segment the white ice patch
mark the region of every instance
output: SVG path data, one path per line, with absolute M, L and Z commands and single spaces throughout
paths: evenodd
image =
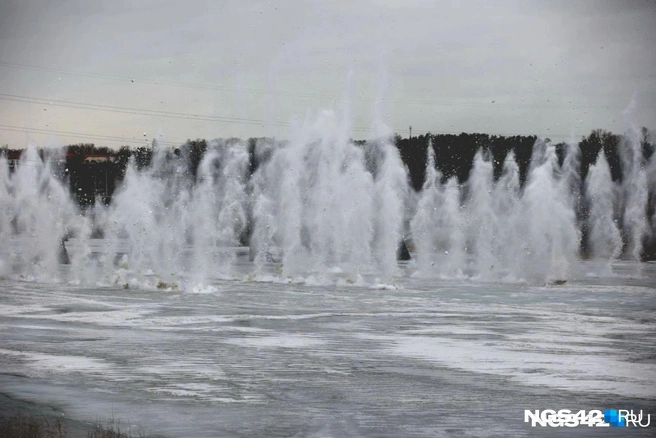
M 451 339 L 444 337 L 414 336 L 385 337 L 381 336 L 365 336 L 373 339 L 384 340 L 392 345 L 386 349 L 395 354 L 437 362 L 451 368 L 461 369 L 469 372 L 501 375 L 521 383 L 531 385 L 547 386 L 565 390 L 610 393 L 628 397 L 653 398 L 653 387 L 651 383 L 656 372 L 656 365 L 626 362 L 597 350 L 594 354 L 564 354 L 560 351 L 548 352 L 544 350 L 533 351 L 520 345 L 504 345 L 500 342 L 462 339 Z
M 189 293 L 200 294 L 215 294 L 219 292 L 218 288 L 211 285 L 206 285 L 201 283 L 196 285 L 192 287 Z
M 369 285 L 369 289 L 376 290 L 398 290 L 400 287 L 396 285 L 392 284 L 378 283 L 376 283 L 370 286 Z
M 283 335 L 281 336 L 273 336 L 251 337 L 224 340 L 223 342 L 234 345 L 261 348 L 305 348 L 322 345 L 326 343 L 324 340 L 307 336 L 293 335 Z
M 26 352 L 4 349 L 0 349 L 0 355 L 19 358 L 25 361 L 27 365 L 39 371 L 62 372 L 74 372 L 97 373 L 110 368 L 109 364 L 102 360 L 81 356 L 73 356 L 53 355 L 45 353 L 31 352 Z

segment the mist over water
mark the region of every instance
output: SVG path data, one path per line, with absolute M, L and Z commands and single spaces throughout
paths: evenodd
M 245 187 L 248 155 L 243 142 L 214 141 L 198 167 L 196 179 L 188 172 L 186 160 L 171 156 L 168 151 L 156 150 L 152 165 L 143 171 L 137 170 L 134 163 L 130 163 L 123 184 L 107 209 L 96 207 L 96 214 L 104 235 L 105 250 L 101 259 L 104 266 L 103 273 L 113 275 L 116 254 L 122 254 L 118 264 L 120 268 L 128 269 L 134 278 L 142 281 L 144 276 L 155 272 L 162 282 L 176 288 L 180 281 L 202 284 L 208 277 L 229 277 L 231 264 L 235 257 L 234 252 L 222 249 L 238 246 L 240 236 L 247 224 L 247 192 Z
M 460 201 L 461 194 L 455 178 L 449 179 L 445 185 L 440 184 L 441 175 L 436 169 L 434 149 L 429 145 L 425 180 L 421 193 L 416 213 L 411 223 L 411 229 L 413 233 L 413 241 L 416 247 L 418 274 L 429 275 L 432 271 L 439 275 L 450 277 L 462 277 L 465 264 L 465 236 Z
M 63 239 L 70 234 L 74 234 L 83 240 L 88 239 L 90 232 L 90 220 L 81 214 L 72 200 L 68 190 L 57 176 L 54 168 L 57 158 L 52 156 L 44 161 L 40 158 L 35 144 L 30 143 L 22 155 L 14 172 L 10 173 L 6 158 L 0 158 L 0 239 L 3 243 L 0 258 L 0 274 L 18 273 L 24 277 L 41 281 L 58 281 Z M 83 263 L 88 254 L 82 247 L 72 250 L 67 257 L 67 261 L 75 265 Z
M 412 222 L 413 237 L 418 241 L 417 254 L 420 275 L 431 276 L 436 271 L 445 276 L 467 276 L 475 279 L 490 280 L 539 282 L 566 280 L 572 265 L 577 261 L 580 239 L 580 234 L 576 226 L 572 194 L 568 189 L 567 172 L 560 171 L 554 145 L 539 141 L 535 146 L 531 166 L 525 187 L 520 191 L 517 165 L 512 154 L 507 155 L 501 177 L 494 182 L 492 162 L 480 152 L 475 156 L 473 168 L 463 194 L 453 179 L 440 185 L 440 176 L 434 167 L 434 154 L 430 147 L 426 173 L 427 177 L 415 217 Z
M 254 234 L 251 243 L 257 252 L 256 263 L 259 267 L 280 257 L 282 274 L 286 276 L 321 274 L 329 271 L 351 282 L 357 281 L 361 272 L 373 269 L 382 276 L 391 277 L 397 270 L 396 252 L 403 235 L 404 200 L 408 189 L 406 174 L 397 151 L 389 139 L 376 139 L 363 146 L 356 145 L 350 138 L 351 133 L 340 124 L 339 115 L 333 112 L 324 112 L 314 120 L 300 127 L 290 141 L 283 144 L 260 144 L 257 148 L 272 156 L 254 174 Z
M 586 184 L 586 194 L 590 203 L 590 215 L 588 219 L 589 237 L 589 246 L 594 257 L 603 258 L 611 261 L 620 256 L 622 248 L 622 237 L 615 214 L 616 196 L 609 166 L 605 154 L 602 149 L 595 164 L 590 168 Z
M 213 278 L 341 284 L 402 284 L 404 275 L 486 281 L 545 283 L 566 281 L 583 255 L 605 260 L 607 273 L 611 262 L 621 257 L 639 260 L 644 239 L 654 231 L 656 215 L 649 217 L 649 195 L 656 189 L 655 157 L 645 162 L 642 151 L 643 133 L 632 126 L 621 139 L 622 181 L 613 181 L 603 148 L 584 181 L 580 180 L 580 149 L 575 141 L 566 146 L 561 165 L 554 143 L 537 139 L 525 183 L 520 184 L 519 166 L 509 151 L 496 178 L 491 155 L 481 150 L 475 156 L 469 179 L 462 184 L 454 177 L 446 179 L 436 168 L 440 161 L 429 144 L 423 188 L 415 195 L 398 151 L 389 135 L 374 135 L 366 142 L 353 142 L 349 111 L 323 111 L 296 124 L 286 141 L 260 139 L 252 150 L 241 140 L 218 140 L 211 142 L 195 173 L 191 171 L 191 158 L 157 146 L 150 166 L 140 170 L 132 161 L 109 206 L 99 203 L 82 213 L 58 173 L 59 158 L 47 155 L 43 161 L 33 143 L 29 145 L 12 173 L 5 158 L 0 160 L 0 237 L 4 243 L 0 255 L 0 275 L 40 280 L 77 282 L 87 284 L 189 290 L 208 287 Z M 411 261 L 400 264 L 396 257 L 404 246 L 410 250 Z M 70 278 L 61 278 L 60 263 L 70 264 Z M 374 132 L 387 132 L 380 124 Z
M 648 199 L 646 170 L 642 159 L 641 140 L 637 128 L 633 127 L 626 134 L 620 144 L 622 152 L 623 166 L 626 176 L 623 187 L 623 193 L 624 229 L 626 230 L 627 252 L 635 259 L 639 259 L 642 249 L 642 241 L 647 229 L 647 220 L 645 208 Z

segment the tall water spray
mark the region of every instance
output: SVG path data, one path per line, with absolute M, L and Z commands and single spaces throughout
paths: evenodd
M 60 262 L 66 261 L 74 266 L 81 264 L 88 254 L 87 248 L 82 244 L 66 254 L 63 245 L 64 239 L 73 235 L 85 241 L 90 232 L 89 222 L 81 213 L 72 200 L 68 191 L 59 178 L 55 176 L 54 167 L 55 157 L 45 161 L 42 160 L 34 143 L 30 143 L 20 158 L 13 173 L 9 172 L 7 159 L 0 159 L 0 240 L 3 244 L 0 253 L 0 269 L 6 273 L 16 272 L 25 277 L 33 278 L 43 281 L 56 281 L 61 279 Z
M 498 264 L 502 263 L 501 256 L 500 228 L 502 224 L 498 219 L 493 207 L 493 190 L 494 186 L 493 175 L 493 167 L 490 160 L 484 158 L 480 150 L 475 156 L 473 166 L 468 183 L 468 197 L 465 207 L 467 246 L 472 256 L 472 268 L 476 275 L 487 278 L 494 272 Z
M 371 172 L 374 178 L 374 223 L 373 252 L 375 266 L 378 272 L 388 279 L 397 272 L 397 253 L 404 234 L 403 225 L 405 204 L 409 189 L 408 176 L 397 150 L 391 141 L 390 137 L 381 137 L 368 142 L 365 151 L 365 156 Z
M 397 151 L 388 140 L 379 140 L 371 143 L 369 152 L 350 141 L 349 121 L 331 111 L 325 111 L 295 129 L 289 142 L 277 144 L 271 149 L 271 157 L 258 171 L 254 177 L 257 197 L 254 208 L 256 260 L 261 264 L 274 259 L 276 254 L 281 258 L 283 275 L 291 277 L 308 274 L 322 276 L 327 273 L 342 274 L 350 281 L 356 281 L 363 272 L 377 268 L 386 275 L 392 275 L 396 267 L 396 250 L 402 237 L 403 205 L 403 193 L 408 181 Z
M 423 275 L 467 276 L 482 279 L 498 279 L 516 281 L 560 281 L 568 278 L 570 269 L 577 259 L 580 235 L 576 225 L 575 214 L 568 187 L 564 182 L 553 145 L 539 141 L 536 145 L 527 182 L 522 193 L 519 188 L 518 169 L 512 154 L 508 154 L 500 180 L 494 182 L 492 162 L 480 152 L 475 157 L 465 196 L 462 200 L 455 180 L 450 180 L 444 187 L 440 183 L 440 176 L 434 167 L 434 152 L 429 148 L 426 178 L 415 216 L 412 222 L 413 237 L 416 243 L 419 272 Z
M 650 221 L 651 231 L 650 236 L 653 246 L 656 247 L 656 137 L 653 132 L 648 134 L 647 142 L 651 145 L 651 155 L 650 160 L 646 168 L 650 197 L 648 201 L 652 209 L 652 213 Z
M 12 195 L 10 192 L 10 179 L 9 166 L 6 157 L 0 155 L 0 237 L 4 242 L 8 241 L 12 233 L 12 223 L 13 216 L 10 207 L 12 203 Z M 3 276 L 11 273 L 12 269 L 9 259 L 10 251 L 8 247 L 0 254 L 0 275 Z
M 513 152 L 509 152 L 504 160 L 502 172 L 492 191 L 493 205 L 493 213 L 495 218 L 503 218 L 503 226 L 496 226 L 496 247 L 502 263 L 498 266 L 517 267 L 524 256 L 523 240 L 517 238 L 526 228 L 526 222 L 521 214 L 522 208 L 520 196 L 521 190 L 518 165 Z M 499 275 L 500 279 L 506 277 L 513 281 L 516 277 L 513 272 L 514 268 L 502 268 L 506 271 Z
M 432 143 L 428 145 L 424 186 L 416 195 L 411 193 L 406 169 L 387 130 L 378 128 L 367 142 L 353 142 L 350 112 L 324 111 L 293 126 L 288 141 L 262 139 L 252 144 L 233 139 L 210 142 L 198 167 L 187 153 L 188 145 L 174 151 L 155 147 L 151 164 L 141 169 L 132 161 L 108 207 L 100 203 L 83 212 L 74 203 L 60 172 L 63 158 L 47 154 L 44 161 L 31 143 L 11 172 L 7 160 L 0 157 L 0 275 L 20 274 L 24 278 L 64 280 L 62 272 L 78 283 L 189 289 L 206 286 L 216 279 L 271 278 L 293 281 L 347 283 L 370 281 L 394 281 L 403 272 L 396 261 L 399 245 L 405 237 L 413 262 L 403 266 L 418 276 L 495 281 L 559 282 L 568 279 L 579 258 L 581 234 L 578 226 L 585 226 L 591 255 L 611 262 L 623 255 L 639 260 L 651 229 L 656 227 L 656 157 L 645 160 L 643 132 L 632 127 L 620 141 L 622 184 L 612 182 L 608 158 L 601 152 L 583 184 L 580 179 L 581 152 L 577 143 L 565 145 L 563 165 L 550 141 L 536 141 L 524 184 L 520 185 L 520 170 L 513 151 L 507 154 L 497 179 L 489 151 L 481 150 L 475 155 L 468 181 L 446 178 L 439 172 Z M 237 261 L 237 254 L 246 254 L 241 245 L 249 245 L 253 267 Z
M 588 236 L 589 246 L 593 257 L 608 259 L 610 261 L 618 258 L 622 250 L 622 239 L 615 215 L 614 197 L 616 193 L 612 179 L 609 165 L 603 150 L 601 150 L 594 165 L 590 167 L 585 187 L 590 206 L 588 220 Z
M 637 127 L 632 126 L 621 139 L 620 146 L 624 179 L 623 184 L 623 221 L 627 252 L 633 259 L 640 260 L 643 247 L 643 240 L 648 230 L 647 213 L 648 192 L 646 171 L 642 148 L 642 133 Z
M 245 145 L 241 142 L 212 142 L 199 166 L 196 181 L 190 173 L 187 161 L 173 156 L 170 152 L 155 150 L 151 167 L 139 171 L 133 161 L 129 164 L 121 187 L 115 195 L 110 207 L 101 213 L 105 236 L 104 263 L 106 272 L 111 273 L 116 254 L 124 254 L 119 264 L 139 281 L 144 281 L 143 274 L 153 274 L 167 287 L 191 287 L 209 277 L 224 277 L 229 275 L 235 252 L 224 249 L 239 245 L 239 238 L 247 224 L 246 212 L 247 208 L 246 175 L 248 156 Z
M 204 281 L 208 275 L 229 277 L 236 254 L 233 250 L 221 250 L 221 248 L 234 248 L 241 244 L 240 239 L 248 224 L 248 212 L 250 201 L 248 197 L 247 186 L 248 153 L 244 144 L 240 142 L 221 145 L 213 143 L 200 164 L 198 174 L 199 180 L 190 212 L 190 234 L 189 239 L 194 251 L 192 259 L 194 264 L 193 274 L 197 281 Z
M 576 218 L 569 192 L 563 192 L 564 185 L 560 182 L 558 160 L 554 145 L 538 140 L 533 154 L 530 173 L 522 195 L 523 213 L 527 228 L 525 255 L 520 264 L 520 272 L 525 272 L 531 277 L 557 281 L 568 278 L 570 269 L 577 260 L 580 244 L 580 233 L 576 224 Z
M 432 145 L 429 141 L 425 179 L 418 203 L 415 215 L 411 222 L 412 238 L 416 251 L 418 273 L 423 276 L 440 275 L 448 277 L 462 277 L 465 265 L 465 234 L 463 220 L 460 205 L 460 189 L 455 178 L 449 179 L 445 186 L 441 186 L 441 174 L 436 170 L 435 155 Z

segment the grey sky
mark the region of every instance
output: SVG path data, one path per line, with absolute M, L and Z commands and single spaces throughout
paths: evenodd
M 622 112 L 635 92 L 638 108 L 635 122 L 656 129 L 656 0 L 581 1 L 307 1 L 95 1 L 1 0 L 0 13 L 0 143 L 21 148 L 30 137 L 41 145 L 89 141 L 99 145 L 144 144 L 160 132 L 168 142 L 183 142 L 186 138 L 271 135 L 289 137 L 287 124 L 292 117 L 304 117 L 308 111 L 336 107 L 348 88 L 353 115 L 354 138 L 366 138 L 377 98 L 382 98 L 383 121 L 404 137 L 410 124 L 414 133 L 443 132 L 533 133 L 557 139 L 586 134 L 595 127 L 621 132 L 626 127 Z M 89 138 L 62 132 L 87 134 Z

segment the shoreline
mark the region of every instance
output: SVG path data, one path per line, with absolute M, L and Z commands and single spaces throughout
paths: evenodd
M 120 419 L 112 419 L 111 416 L 106 419 L 98 419 L 96 422 L 92 423 L 67 417 L 65 411 L 45 403 L 41 403 L 26 399 L 15 397 L 4 390 L 0 389 L 0 421 L 13 418 L 19 415 L 28 419 L 43 420 L 53 424 L 55 420 L 59 419 L 63 421 L 64 438 L 87 438 L 97 435 L 93 433 L 98 431 L 98 425 L 103 430 L 107 430 L 108 426 L 112 426 L 120 425 Z M 54 427 L 49 428 L 54 434 Z M 156 436 L 146 435 L 142 435 L 153 438 Z M 127 438 L 134 435 L 124 435 Z M 52 436 L 47 434 L 43 436 Z

